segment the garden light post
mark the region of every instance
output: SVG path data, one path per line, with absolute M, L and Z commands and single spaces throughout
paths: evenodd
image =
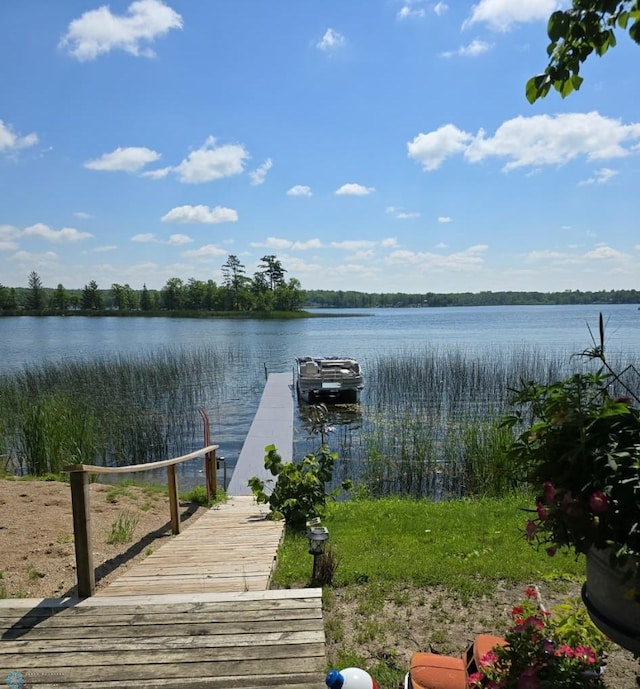
M 329 538 L 329 534 L 327 528 L 320 525 L 320 518 L 315 518 L 306 523 L 308 531 L 306 535 L 309 542 L 309 552 L 313 557 L 312 584 L 317 581 L 317 571 L 319 558 L 324 552 L 326 542 Z

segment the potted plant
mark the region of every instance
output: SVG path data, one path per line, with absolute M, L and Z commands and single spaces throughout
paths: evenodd
M 587 555 L 587 582 L 582 596 L 594 622 L 617 643 L 635 652 L 640 651 L 640 399 L 623 379 L 628 370 L 618 373 L 607 362 L 604 352 L 604 327 L 600 316 L 600 341 L 582 355 L 598 362 L 595 371 L 575 373 L 560 381 L 544 384 L 529 382 L 513 392 L 516 411 L 505 419 L 506 425 L 520 429 L 508 451 L 511 467 L 537 492 L 536 507 L 526 525 L 526 535 L 529 541 L 554 555 L 557 549 L 566 549 Z
M 557 605 L 549 613 L 542 604 L 537 589 L 528 587 L 525 592 L 527 597 L 522 603 L 514 607 L 511 612 L 512 623 L 504 638 L 504 644 L 497 645 L 478 659 L 474 672 L 469 675 L 467 682 L 469 686 L 478 689 L 571 689 L 577 687 L 594 689 L 605 687 L 602 676 L 607 641 L 589 621 L 583 608 L 569 602 Z

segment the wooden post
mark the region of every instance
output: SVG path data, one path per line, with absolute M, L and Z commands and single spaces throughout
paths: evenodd
M 180 520 L 178 500 L 178 490 L 176 464 L 167 466 L 168 486 L 172 534 L 176 535 L 180 533 Z
M 216 451 L 215 449 L 206 454 L 206 461 L 208 466 L 207 477 L 208 482 L 207 489 L 207 497 L 210 503 L 217 495 L 217 462 Z
M 95 592 L 95 573 L 93 563 L 93 555 L 91 533 L 90 500 L 89 485 L 89 475 L 85 470 L 70 472 L 70 479 L 75 547 L 78 596 L 84 598 L 92 596 Z

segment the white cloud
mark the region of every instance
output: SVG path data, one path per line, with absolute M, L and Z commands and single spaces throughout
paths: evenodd
M 265 242 L 253 242 L 249 245 L 256 248 L 269 248 L 282 251 L 285 250 L 297 250 L 302 251 L 323 248 L 322 242 L 316 238 L 302 242 L 282 238 L 272 237 L 268 237 Z
M 595 184 L 605 184 L 612 178 L 618 174 L 618 171 L 606 167 L 595 171 L 594 176 L 580 182 L 579 181 L 579 186 Z
M 377 242 L 369 240 L 346 240 L 339 242 L 331 242 L 330 245 L 331 248 L 336 248 L 343 249 L 349 251 L 357 251 L 364 250 L 372 248 L 376 246 Z
M 530 251 L 525 257 L 527 261 L 541 262 L 545 261 L 557 265 L 571 265 L 593 263 L 599 263 L 606 261 L 622 263 L 626 263 L 633 258 L 631 255 L 606 245 L 602 245 L 583 253 L 574 253 L 546 250 Z
M 323 244 L 319 238 L 315 238 L 305 241 L 297 241 L 293 242 L 290 248 L 293 250 L 303 251 L 312 250 L 323 248 Z
M 180 254 L 183 258 L 196 259 L 203 259 L 205 260 L 213 257 L 226 256 L 228 255 L 228 250 L 220 248 L 212 244 L 207 244 L 195 250 L 186 251 Z
M 623 125 L 620 121 L 602 116 L 597 112 L 560 114 L 555 116 L 541 115 L 530 117 L 518 117 L 504 122 L 492 137 L 488 137 L 482 129 L 475 135 L 460 130 L 452 124 L 448 124 L 432 132 L 419 134 L 407 145 L 409 157 L 420 162 L 424 170 L 436 170 L 445 159 L 457 153 L 462 153 L 469 162 L 478 162 L 491 157 L 511 159 L 502 170 L 507 171 L 520 167 L 550 165 L 561 165 L 582 155 L 589 161 L 616 158 L 628 155 L 633 148 L 625 148 L 624 143 L 640 140 L 640 124 Z
M 607 246 L 600 246 L 584 254 L 584 259 L 592 261 L 612 260 L 621 261 L 625 261 L 631 258 L 630 255 Z
M 432 132 L 418 134 L 412 141 L 407 143 L 408 155 L 421 163 L 424 169 L 429 171 L 436 170 L 446 158 L 465 150 L 473 138 L 471 134 L 460 130 L 452 124 L 447 124 Z
M 17 240 L 19 236 L 19 232 L 16 227 L 9 225 L 0 225 L 0 251 L 5 251 L 14 250 L 18 248 Z
M 81 232 L 73 228 L 64 228 L 58 231 L 53 230 L 46 225 L 41 223 L 37 223 L 22 230 L 22 236 L 33 237 L 39 237 L 46 240 L 56 242 L 74 242 L 93 237 L 93 235 L 87 232 Z
M 147 171 L 141 173 L 141 176 L 153 179 L 161 179 L 166 177 L 174 169 L 170 166 L 165 167 Z
M 149 163 L 157 161 L 162 155 L 146 147 L 131 147 L 119 148 L 109 153 L 104 154 L 96 159 L 87 161 L 83 166 L 88 169 L 106 171 L 121 171 L 134 173 Z
M 437 2 L 435 6 L 433 8 L 434 13 L 439 16 L 441 16 L 448 11 L 449 7 L 443 2 Z
M 80 211 L 77 212 L 74 212 L 73 215 L 79 219 L 84 219 L 82 220 L 90 219 L 93 217 L 88 213 Z
M 49 251 L 40 253 L 24 251 L 17 251 L 11 258 L 11 260 L 33 265 L 34 263 L 40 265 L 52 262 L 53 261 L 57 261 L 58 256 L 55 252 Z
M 340 48 L 346 44 L 346 40 L 344 36 L 331 28 L 328 28 L 322 38 L 315 46 L 326 52 L 331 52 Z
M 492 49 L 493 45 L 479 39 L 475 39 L 469 44 L 461 47 L 454 51 L 448 51 L 441 53 L 441 56 L 445 58 L 450 58 L 455 56 L 466 57 L 476 57 L 485 53 Z
M 174 169 L 183 183 L 201 183 L 242 173 L 244 169 L 244 161 L 250 157 L 243 145 L 231 144 L 216 147 L 215 137 L 209 136 L 202 147 L 194 151 Z
M 472 6 L 471 13 L 462 26 L 464 27 L 478 23 L 488 24 L 494 31 L 507 31 L 515 24 L 536 21 L 546 21 L 554 10 L 558 8 L 560 3 L 556 0 L 481 0 L 478 4 Z
M 337 195 L 346 195 L 361 196 L 371 194 L 376 190 L 372 187 L 366 187 L 360 184 L 354 183 L 349 183 L 341 186 L 335 193 Z
M 452 218 L 448 216 L 439 216 L 437 219 L 438 223 L 439 223 L 443 224 L 452 222 Z
M 474 245 L 463 251 L 449 254 L 438 254 L 431 252 L 416 252 L 405 250 L 398 250 L 389 254 L 387 261 L 393 265 L 416 266 L 423 270 L 444 271 L 454 270 L 459 271 L 473 271 L 482 267 L 484 263 L 484 254 L 488 249 L 488 245 Z
M 416 19 L 423 18 L 427 12 L 422 8 L 413 8 L 409 5 L 405 5 L 397 12 L 397 18 L 401 20 L 408 19 Z
M 249 172 L 250 179 L 253 186 L 257 186 L 263 184 L 265 180 L 267 173 L 271 169 L 273 165 L 272 161 L 269 157 L 263 164 L 253 171 Z
M 70 23 L 66 33 L 62 38 L 58 46 L 80 61 L 92 60 L 112 50 L 122 50 L 134 56 L 153 57 L 155 52 L 147 45 L 162 36 L 172 29 L 182 29 L 182 17 L 171 8 L 159 0 L 136 0 L 129 6 L 125 15 L 114 15 L 107 4 L 96 9 L 87 11 Z
M 15 133 L 11 125 L 6 124 L 0 119 L 0 152 L 10 152 L 33 146 L 38 142 L 38 138 L 36 134 L 32 133 L 25 136 L 21 136 Z
M 153 233 L 140 233 L 142 234 L 137 234 L 132 237 L 131 241 L 138 243 L 145 243 L 158 242 L 158 241 Z
M 234 209 L 218 206 L 212 209 L 204 205 L 191 206 L 191 204 L 173 208 L 161 218 L 161 222 L 186 223 L 209 224 L 218 224 L 226 222 L 236 222 L 238 219 L 238 214 Z
M 308 197 L 312 196 L 312 192 L 310 186 L 300 185 L 295 185 L 288 190 L 285 194 L 292 196 L 303 196 Z
M 186 235 L 182 234 L 172 234 L 167 242 L 168 245 L 175 246 L 187 244 L 193 242 L 192 238 Z
M 94 254 L 95 253 L 104 253 L 116 250 L 118 247 L 115 245 L 103 245 L 105 246 L 100 246 L 93 249 Z
M 380 246 L 386 248 L 390 248 L 396 246 L 397 246 L 397 239 L 395 238 L 385 238 L 380 242 Z
M 416 212 L 408 212 L 396 207 L 390 206 L 385 209 L 385 213 L 392 216 L 397 219 L 414 219 L 420 217 L 420 213 Z

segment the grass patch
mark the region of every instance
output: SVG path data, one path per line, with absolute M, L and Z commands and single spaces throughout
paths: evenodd
M 194 503 L 203 506 L 210 506 L 221 503 L 226 502 L 226 493 L 222 490 L 218 490 L 216 494 L 209 503 L 207 499 L 207 495 L 205 486 L 197 486 L 188 491 L 180 493 L 180 499 L 185 502 Z
M 445 502 L 388 498 L 372 501 L 355 501 L 331 504 L 324 522 L 330 533 L 330 541 L 338 563 L 333 580 L 336 586 L 367 584 L 369 589 L 367 606 L 377 605 L 386 592 L 404 581 L 419 587 L 444 586 L 464 600 L 484 594 L 490 582 L 505 581 L 510 583 L 527 582 L 533 579 L 552 580 L 579 578 L 584 572 L 584 559 L 560 554 L 553 558 L 532 549 L 523 536 L 526 513 L 520 510 L 532 503 L 528 495 L 514 495 L 502 498 L 468 499 Z M 310 579 L 312 559 L 307 553 L 306 536 L 287 532 L 279 557 L 274 583 L 281 586 L 305 586 Z
M 127 512 L 123 512 L 118 517 L 111 527 L 109 535 L 107 539 L 107 543 L 112 544 L 121 544 L 130 542 L 132 540 L 135 529 L 138 523 L 138 517 Z

